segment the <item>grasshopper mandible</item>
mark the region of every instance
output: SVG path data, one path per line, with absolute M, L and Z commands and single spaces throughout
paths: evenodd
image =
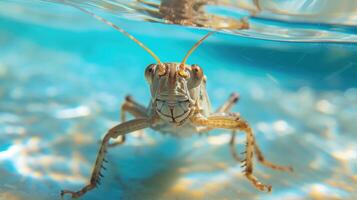
M 232 131 L 231 139 L 229 144 L 233 158 L 242 163 L 244 170 L 244 175 L 258 190 L 270 192 L 273 186 L 260 182 L 253 174 L 253 156 L 255 155 L 260 163 L 273 169 L 285 171 L 292 171 L 292 167 L 273 164 L 265 159 L 256 142 L 251 126 L 237 113 L 230 112 L 231 108 L 236 104 L 239 98 L 237 94 L 233 93 L 227 101 L 214 112 L 212 112 L 209 99 L 206 90 L 206 78 L 201 67 L 197 65 L 188 65 L 186 62 L 191 53 L 209 36 L 215 32 L 209 32 L 192 47 L 180 63 L 168 62 L 163 63 L 149 48 L 118 26 L 86 9 L 70 4 L 71 5 L 92 16 L 127 36 L 136 43 L 148 52 L 158 62 L 155 64 L 150 64 L 145 71 L 145 77 L 149 85 L 151 94 L 151 100 L 148 107 L 144 107 L 132 99 L 131 97 L 127 96 L 121 108 L 121 118 L 122 122 L 109 130 L 102 140 L 89 183 L 78 191 L 62 190 L 61 195 L 69 194 L 74 198 L 80 197 L 97 186 L 100 182 L 102 176 L 101 171 L 108 147 L 114 145 L 109 143 L 111 139 L 122 138 L 117 144 L 124 143 L 126 134 L 139 130 L 147 128 L 151 128 L 157 131 L 165 133 L 169 133 L 175 136 L 181 136 L 189 134 L 206 132 L 217 128 L 228 129 Z M 243 131 L 246 135 L 246 148 L 244 152 L 245 158 L 241 160 L 238 155 L 235 149 L 235 141 L 236 131 Z M 125 120 L 126 112 L 131 114 L 136 118 L 129 121 Z

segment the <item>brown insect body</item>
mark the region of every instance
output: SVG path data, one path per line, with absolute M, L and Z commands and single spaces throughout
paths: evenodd
M 150 87 L 151 97 L 152 97 L 148 107 L 144 107 L 129 96 L 125 100 L 121 108 L 121 118 L 122 122 L 110 129 L 103 139 L 98 153 L 89 184 L 88 184 L 78 191 L 62 190 L 60 195 L 68 194 L 76 198 L 81 196 L 98 185 L 102 176 L 101 171 L 104 168 L 105 156 L 109 147 L 116 145 L 109 141 L 118 138 L 122 138 L 115 144 L 120 144 L 124 143 L 126 134 L 142 129 L 149 128 L 176 136 L 185 136 L 197 133 L 206 132 L 216 128 L 228 129 L 232 131 L 232 136 L 229 144 L 233 158 L 242 163 L 244 174 L 249 181 L 258 189 L 262 191 L 271 191 L 271 186 L 260 182 L 253 174 L 253 155 L 257 158 L 260 163 L 270 168 L 285 171 L 292 171 L 291 167 L 277 165 L 270 162 L 265 159 L 255 140 L 252 128 L 239 114 L 230 112 L 231 108 L 238 102 L 238 95 L 233 93 L 229 99 L 220 107 L 214 112 L 212 112 L 209 99 L 206 90 L 206 83 L 204 74 L 201 68 L 196 65 L 187 65 L 186 61 L 190 54 L 210 35 L 215 32 L 208 33 L 193 46 L 188 52 L 181 63 L 162 63 L 158 57 L 148 48 L 124 30 L 103 18 L 98 16 L 87 10 L 72 4 L 66 3 L 77 8 L 114 28 L 127 36 L 138 44 L 153 56 L 157 63 L 149 65 L 145 71 L 145 77 Z M 243 131 L 246 135 L 246 148 L 244 154 L 244 159 L 240 159 L 235 148 L 235 141 L 236 131 Z M 126 121 L 126 113 L 132 114 L 135 119 Z

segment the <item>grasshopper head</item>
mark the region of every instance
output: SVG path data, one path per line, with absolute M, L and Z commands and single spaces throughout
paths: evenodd
M 159 64 L 152 64 L 147 67 L 145 71 L 145 77 L 150 86 L 152 98 L 153 107 L 159 116 L 166 121 L 174 123 L 180 123 L 187 119 L 190 115 L 193 107 L 199 96 L 199 87 L 203 79 L 203 72 L 199 66 L 195 65 L 190 66 L 186 65 L 182 66 L 182 63 L 161 63 Z

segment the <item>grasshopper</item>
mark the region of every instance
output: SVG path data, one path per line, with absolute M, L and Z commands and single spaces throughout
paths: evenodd
M 161 62 L 159 58 L 146 46 L 120 27 L 88 10 L 71 4 L 73 6 L 101 21 L 127 36 L 150 54 L 158 63 L 148 65 L 145 71 L 145 77 L 150 88 L 151 100 L 147 108 L 138 103 L 131 97 L 127 96 L 121 107 L 121 117 L 122 123 L 115 126 L 108 131 L 102 140 L 101 145 L 94 166 L 89 183 L 78 191 L 62 190 L 61 196 L 68 194 L 75 198 L 80 197 L 100 184 L 100 181 L 102 176 L 101 171 L 104 167 L 102 162 L 106 162 L 105 158 L 108 148 L 114 144 L 109 141 L 117 138 L 121 139 L 115 144 L 123 144 L 125 140 L 125 136 L 129 133 L 147 128 L 150 128 L 159 132 L 172 134 L 174 136 L 182 136 L 194 133 L 202 133 L 218 128 L 231 130 L 232 134 L 229 144 L 233 158 L 242 163 L 245 177 L 259 190 L 268 192 L 272 190 L 272 186 L 261 182 L 253 175 L 253 156 L 256 156 L 258 161 L 262 164 L 275 170 L 292 171 L 292 167 L 277 165 L 265 159 L 255 140 L 253 131 L 249 123 L 245 120 L 237 113 L 230 112 L 231 109 L 238 101 L 240 95 L 233 93 L 225 103 L 214 112 L 212 112 L 208 95 L 206 91 L 206 78 L 201 67 L 197 65 L 188 65 L 186 62 L 191 53 L 208 37 L 215 32 L 210 32 L 197 42 L 188 52 L 180 63 L 170 62 Z M 235 149 L 235 143 L 236 131 L 243 131 L 246 136 L 246 148 L 243 153 L 244 159 L 240 159 Z M 126 113 L 132 114 L 135 119 L 126 122 Z

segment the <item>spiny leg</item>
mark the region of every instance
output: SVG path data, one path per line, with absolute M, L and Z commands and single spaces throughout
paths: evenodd
M 254 144 L 254 152 L 257 159 L 261 164 L 267 167 L 271 168 L 275 170 L 285 171 L 292 172 L 293 170 L 294 169 L 290 166 L 284 166 L 276 164 L 273 163 L 267 160 L 266 160 L 259 147 L 256 141 Z M 233 157 L 236 161 L 241 161 L 237 152 L 235 148 L 235 143 L 236 133 L 237 132 L 233 131 L 229 145 L 230 145 L 230 150 Z M 242 154 L 245 154 L 247 152 L 242 152 Z M 254 140 L 255 142 L 255 139 Z
M 243 162 L 242 167 L 244 167 L 244 173 L 248 180 L 258 189 L 262 191 L 266 191 L 271 192 L 272 186 L 265 184 L 261 183 L 253 174 L 253 162 L 254 144 L 255 144 L 253 132 L 248 123 L 242 119 L 236 114 L 231 114 L 221 113 L 219 114 L 214 114 L 206 118 L 202 116 L 196 116 L 191 119 L 192 123 L 199 126 L 204 126 L 212 128 L 224 128 L 234 130 L 240 130 L 246 132 L 246 154 L 245 159 L 241 162 Z
M 236 103 L 238 103 L 239 99 L 239 94 L 235 93 L 232 93 L 227 101 L 216 110 L 215 113 L 224 113 L 229 112 Z M 233 130 L 231 136 L 230 142 L 229 143 L 230 151 L 234 159 L 240 162 L 241 160 L 235 149 L 235 144 L 236 132 L 237 131 Z M 207 127 L 203 127 L 201 131 L 203 132 L 212 130 L 214 128 Z
M 281 166 L 273 163 L 265 159 L 257 143 L 255 141 L 254 146 L 255 156 L 260 163 L 265 166 L 271 168 L 275 170 L 288 171 L 292 172 L 293 168 L 290 166 Z M 224 113 L 229 112 L 232 107 L 239 101 L 239 95 L 235 93 L 232 93 L 228 100 L 222 106 L 217 109 L 216 113 Z M 235 148 L 236 136 L 236 131 L 233 130 L 229 144 L 231 153 L 234 159 L 238 161 L 242 161 L 241 160 Z
M 232 93 L 227 101 L 216 110 L 215 113 L 224 113 L 229 112 L 236 103 L 238 103 L 239 99 L 239 94 L 235 93 Z M 235 149 L 235 144 L 236 132 L 237 131 L 233 130 L 231 136 L 230 143 L 229 141 L 230 151 L 234 159 L 240 162 L 241 160 Z M 203 132 L 204 132 L 212 130 L 213 128 L 208 127 L 204 127 L 200 130 L 198 131 Z
M 255 155 L 258 161 L 263 165 L 267 167 L 271 168 L 275 170 L 279 170 L 284 171 L 293 172 L 293 168 L 290 166 L 283 166 L 275 164 L 265 159 L 265 158 L 256 142 L 254 145 Z
M 90 182 L 80 190 L 75 192 L 74 191 L 66 190 L 62 190 L 61 193 L 62 198 L 65 194 L 70 194 L 73 198 L 77 198 L 83 195 L 87 192 L 91 190 L 99 184 L 100 184 L 100 178 L 104 176 L 101 173 L 101 168 L 105 169 L 104 165 L 103 167 L 103 162 L 107 162 L 105 159 L 105 155 L 106 155 L 109 142 L 109 140 L 128 133 L 146 128 L 150 126 L 150 120 L 146 119 L 136 119 L 122 123 L 110 129 L 106 135 L 104 137 L 99 151 L 97 155 L 96 161 L 92 172 Z
M 131 96 L 127 96 L 125 97 L 125 101 L 121 106 L 121 111 L 120 116 L 121 122 L 125 122 L 126 120 L 126 113 L 130 113 L 132 115 L 136 118 L 146 118 L 147 116 L 146 112 L 146 108 L 140 104 L 135 101 Z M 112 147 L 120 145 L 124 143 L 126 139 L 124 134 L 122 136 L 109 144 L 108 147 Z

